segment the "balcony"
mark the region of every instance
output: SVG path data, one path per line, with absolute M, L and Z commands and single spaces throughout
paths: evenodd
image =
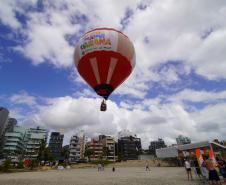
M 80 152 L 80 150 L 75 149 L 71 149 L 68 151 L 76 153 Z

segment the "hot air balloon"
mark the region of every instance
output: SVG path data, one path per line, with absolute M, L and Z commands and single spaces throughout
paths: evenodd
M 135 65 L 135 53 L 133 44 L 125 34 L 112 28 L 98 28 L 88 32 L 81 37 L 75 49 L 74 56 L 74 62 L 77 69 L 79 73 L 88 84 L 93 88 L 96 93 L 104 98 L 101 105 L 101 111 L 106 111 L 106 101 L 110 95 L 120 84 L 124 82 L 126 78 L 130 75 Z

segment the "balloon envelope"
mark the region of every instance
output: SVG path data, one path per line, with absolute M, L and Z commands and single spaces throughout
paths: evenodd
M 74 61 L 76 66 L 79 73 L 90 86 L 95 90 L 97 94 L 107 99 L 110 94 L 129 76 L 133 69 L 135 65 L 135 54 L 134 47 L 132 43 L 126 35 L 121 32 L 111 28 L 98 28 L 86 33 L 87 34 L 81 37 L 76 47 L 74 55 Z

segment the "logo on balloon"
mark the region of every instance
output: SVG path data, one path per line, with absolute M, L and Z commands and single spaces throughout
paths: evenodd
M 85 35 L 82 39 L 82 44 L 81 42 L 80 48 L 82 52 L 83 55 L 94 50 L 107 50 L 111 49 L 111 42 L 110 38 L 106 38 L 106 37 L 105 33 L 101 32 L 93 32 Z

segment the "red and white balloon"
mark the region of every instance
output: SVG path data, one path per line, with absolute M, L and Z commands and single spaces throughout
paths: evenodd
M 74 61 L 76 66 L 79 73 L 88 84 L 95 90 L 97 94 L 101 96 L 107 100 L 109 96 L 131 73 L 135 65 L 135 52 L 134 47 L 132 43 L 126 35 L 121 32 L 111 28 L 98 28 L 86 33 L 83 37 L 81 37 L 76 47 L 74 55 Z

